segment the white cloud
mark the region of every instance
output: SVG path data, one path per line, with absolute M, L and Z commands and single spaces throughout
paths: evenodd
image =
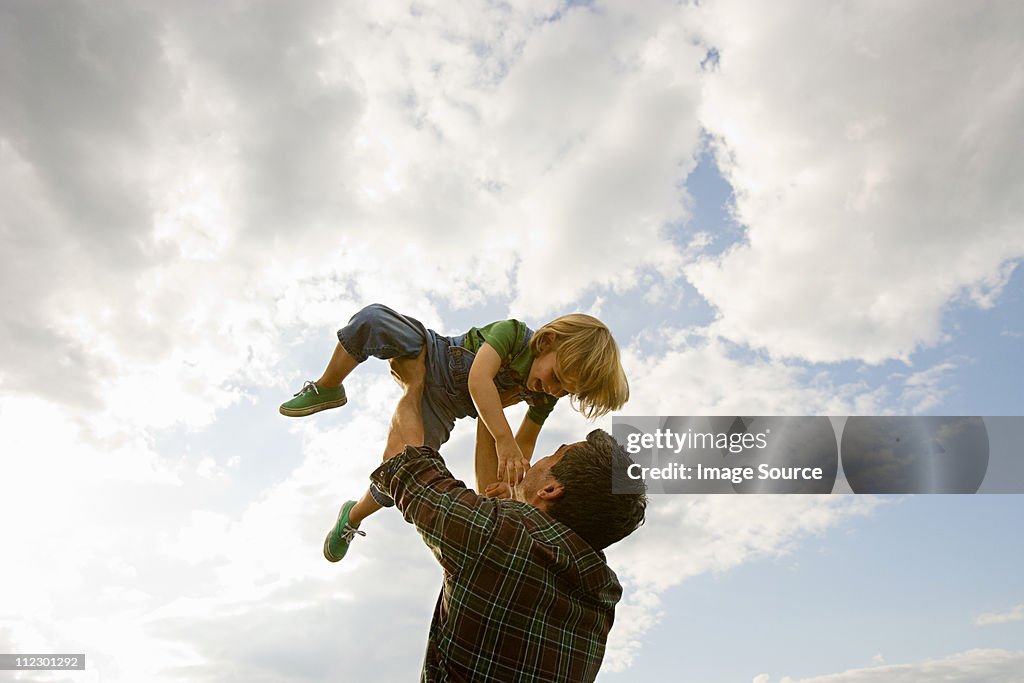
M 909 412 L 913 414 L 922 414 L 940 405 L 946 394 L 954 389 L 949 386 L 947 378 L 950 372 L 954 371 L 957 367 L 955 363 L 946 361 L 925 370 L 914 373 L 903 379 L 903 388 L 901 396 L 901 403 L 907 407 Z
M 870 117 L 833 122 L 802 96 L 794 115 L 780 98 L 825 85 L 813 73 L 785 90 L 763 78 L 763 50 L 775 48 L 799 22 L 792 11 L 760 24 L 755 39 L 742 28 L 759 19 L 753 8 L 735 21 L 727 2 L 696 12 L 666 3 L 567 9 L 553 22 L 558 4 L 478 8 L 457 18 L 441 4 L 408 15 L 378 8 L 336 10 L 313 1 L 261 14 L 216 8 L 114 14 L 81 12 L 47 25 L 38 7 L 19 18 L 54 44 L 96 43 L 88 58 L 17 59 L 37 48 L 33 42 L 14 41 L 5 48 L 16 71 L 3 146 L 6 233 L 32 237 L 5 242 L 5 343 L 12 361 L 3 371 L 4 387 L 118 412 L 121 421 L 151 428 L 207 425 L 217 410 L 237 403 L 253 383 L 281 383 L 281 350 L 294 339 L 341 323 L 358 305 L 374 300 L 433 313 L 436 299 L 458 307 L 508 295 L 518 314 L 548 315 L 589 294 L 639 287 L 642 272 L 658 272 L 660 281 L 642 283 L 647 295 L 664 297 L 689 256 L 664 237 L 665 225 L 687 217 L 682 186 L 699 146 L 698 108 L 735 160 L 724 167 L 739 191 L 738 217 L 750 227 L 751 243 L 688 270 L 698 287 L 723 313 L 711 334 L 813 359 L 904 357 L 919 341 L 935 337 L 940 308 L 963 287 L 976 286 L 979 303 L 1002 286 L 1009 270 L 991 270 L 984 254 L 1014 255 L 999 226 L 972 231 L 969 240 L 927 239 L 928 249 L 956 254 L 971 277 L 947 269 L 948 283 L 922 288 L 924 299 L 900 295 L 895 277 L 933 278 L 935 270 L 878 263 L 842 240 L 865 238 L 847 222 L 828 228 L 755 209 L 766 177 L 790 178 L 779 189 L 787 216 L 814 216 L 818 194 L 787 185 L 826 147 L 811 143 L 840 123 L 859 144 L 881 134 L 890 147 L 919 101 L 874 97 Z M 889 35 L 867 33 L 832 55 L 832 68 L 874 77 L 870 55 L 895 49 Z M 889 203 L 873 239 L 908 249 L 922 242 L 890 219 L 903 203 Z M 747 135 L 750 118 L 731 93 L 759 91 L 768 133 Z M 106 70 L 141 39 L 152 45 L 112 88 Z M 698 79 L 698 32 L 721 52 L 721 71 Z M 841 188 L 861 166 L 860 152 L 845 147 L 829 187 Z M 119 129 L 94 104 L 103 93 L 115 99 L 125 119 Z M 54 90 L 45 118 L 33 116 L 35 104 L 55 81 L 77 86 Z M 857 298 L 878 295 L 892 304 L 878 321 Z M 807 252 L 812 274 L 784 255 L 793 248 Z M 828 90 L 837 107 L 858 91 Z M 862 33 L 867 19 L 855 13 L 847 22 Z M 837 266 L 821 250 L 840 251 L 847 259 Z M 47 278 L 31 277 L 45 252 Z M 1002 44 L 996 41 L 975 56 L 987 60 Z M 794 293 L 825 292 L 817 305 Z M 992 204 L 1012 216 L 1013 199 Z M 895 159 L 906 166 L 908 150 L 898 146 Z M 89 115 L 62 118 L 58 112 L 83 110 Z M 905 202 L 933 205 L 910 193 Z
M 631 397 L 627 413 L 635 415 L 810 415 L 875 414 L 885 411 L 884 406 L 896 398 L 890 395 L 890 386 L 872 386 L 866 382 L 836 384 L 827 373 L 816 371 L 798 364 L 762 357 L 744 358 L 739 349 L 711 333 L 713 327 L 659 330 L 656 351 L 648 355 L 639 353 L 636 346 L 626 349 L 623 356 L 631 385 Z
M 1016 181 L 1024 172 L 1024 143 L 1018 133 L 1024 123 L 1024 82 L 1019 34 L 1011 28 L 1024 20 L 1024 10 L 1017 4 L 935 6 L 926 2 L 906 2 L 879 12 L 872 5 L 790 2 L 767 5 L 722 1 L 703 6 L 704 39 L 720 53 L 719 68 L 705 80 L 700 122 L 715 136 L 716 159 L 736 194 L 735 216 L 747 229 L 747 240 L 719 256 L 702 259 L 687 268 L 687 276 L 720 313 L 717 331 L 731 340 L 767 350 L 772 354 L 816 361 L 906 359 L 916 349 L 943 341 L 942 315 L 950 302 L 959 298 L 990 307 L 1024 252 L 1024 199 Z
M 649 266 L 674 279 L 681 265 L 677 249 L 663 237 L 665 226 L 686 216 L 681 185 L 694 166 L 700 131 L 696 117 L 699 84 L 695 70 L 679 69 L 678 64 L 695 63 L 701 58 L 685 13 L 659 3 L 636 3 L 630 6 L 615 4 L 599 12 L 575 11 L 563 21 L 550 25 L 533 40 L 498 91 L 498 100 L 513 156 L 511 183 L 528 190 L 516 199 L 520 207 L 508 228 L 522 234 L 525 248 L 516 283 L 518 295 L 511 307 L 529 314 L 549 313 L 569 304 L 590 287 L 607 286 L 623 289 L 637 286 L 636 267 Z
M 3 374 L 4 388 L 117 411 L 125 421 L 156 428 L 206 425 L 216 411 L 243 398 L 245 384 L 276 382 L 282 345 L 307 332 L 301 326 L 334 327 L 361 304 L 380 299 L 405 310 L 432 310 L 436 299 L 458 308 L 500 297 L 515 299 L 518 315 L 551 314 L 587 292 L 633 287 L 638 270 L 652 268 L 675 280 L 682 262 L 662 228 L 684 216 L 682 183 L 695 162 L 698 79 L 677 65 L 699 58 L 684 12 L 661 1 L 598 12 L 549 2 L 473 8 L 467 15 L 441 4 L 400 12 L 309 1 L 247 13 L 225 6 L 67 12 L 63 21 L 50 21 L 45 6 L 23 6 L 12 18 L 25 36 L 4 45 L 5 63 L 16 63 L 0 149 L 4 163 L 4 342 L 12 362 Z M 36 55 L 39 45 L 89 45 L 87 54 Z
M 1024 668 L 1024 652 L 995 649 L 973 649 L 938 659 L 909 664 L 892 664 L 845 671 L 841 673 L 797 679 L 784 676 L 778 683 L 929 683 L 939 680 L 951 683 L 1014 683 L 1020 680 L 1020 673 Z M 760 683 L 769 683 L 768 677 L 760 677 Z
M 975 626 L 984 626 L 1009 623 L 1020 621 L 1024 621 L 1024 604 L 1020 604 L 1012 608 L 1009 612 L 999 613 L 984 613 L 978 616 L 974 620 Z

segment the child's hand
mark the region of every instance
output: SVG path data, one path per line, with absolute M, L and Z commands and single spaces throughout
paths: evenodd
M 502 482 L 496 482 L 487 486 L 485 490 L 485 495 L 494 498 L 502 498 L 506 499 L 511 498 L 512 490 L 511 486 L 509 484 Z
M 496 443 L 497 467 L 497 475 L 501 481 L 512 486 L 520 482 L 530 466 L 529 460 L 524 457 L 517 443 L 513 437 Z

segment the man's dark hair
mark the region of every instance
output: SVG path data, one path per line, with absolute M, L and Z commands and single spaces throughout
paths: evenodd
M 633 461 L 611 435 L 599 428 L 587 434 L 586 442 L 571 449 L 551 468 L 550 473 L 564 488 L 562 495 L 548 504 L 548 513 L 575 531 L 596 550 L 601 550 L 625 537 L 643 524 L 647 500 L 643 482 L 628 480 L 624 473 Z M 613 494 L 613 490 L 630 492 Z M 617 483 L 613 489 L 613 478 Z

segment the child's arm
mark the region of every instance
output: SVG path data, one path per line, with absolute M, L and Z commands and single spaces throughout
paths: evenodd
M 528 415 L 524 415 L 523 420 L 516 434 L 515 439 L 524 457 L 528 462 L 532 461 L 532 457 L 542 425 L 538 424 L 528 417 Z
M 511 487 L 506 483 L 499 481 L 497 473 L 497 459 L 494 439 L 487 430 L 482 421 L 477 421 L 477 432 L 475 454 L 475 467 L 478 491 L 488 496 L 506 498 L 511 496 Z M 526 459 L 531 461 L 541 426 L 524 415 L 524 419 L 516 433 L 516 441 Z
M 501 367 L 501 358 L 495 349 L 485 342 L 477 353 L 469 373 L 468 384 L 470 394 L 476 407 L 479 419 L 484 424 L 495 443 L 497 463 L 497 475 L 499 479 L 513 485 L 520 481 L 529 465 L 529 460 L 525 458 L 505 417 L 500 396 L 494 383 L 494 379 Z

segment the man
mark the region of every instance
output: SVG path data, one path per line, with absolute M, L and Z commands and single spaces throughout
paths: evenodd
M 512 500 L 482 497 L 452 477 L 439 453 L 428 447 L 409 447 L 384 462 L 370 477 L 374 484 L 391 495 L 407 521 L 413 523 L 444 569 L 444 582 L 431 625 L 421 682 L 486 682 L 593 681 L 597 675 L 622 589 L 601 551 L 643 524 L 646 499 L 642 489 L 628 494 L 611 494 L 613 472 L 624 472 L 631 460 L 608 433 L 595 429 L 581 442 L 564 446 L 534 464 L 512 491 Z M 331 533 L 339 537 L 356 532 L 342 526 Z

